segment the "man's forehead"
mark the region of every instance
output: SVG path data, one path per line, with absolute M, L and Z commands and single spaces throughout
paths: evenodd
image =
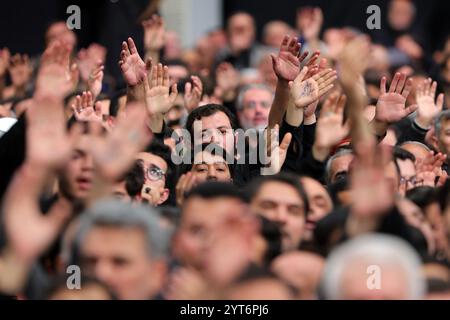
M 264 101 L 271 102 L 273 96 L 272 93 L 267 90 L 260 88 L 251 88 L 245 92 L 244 99 L 244 101 Z
M 198 130 L 217 129 L 221 127 L 231 128 L 231 124 L 229 118 L 224 112 L 220 111 L 211 115 L 203 117 L 199 120 L 195 120 L 193 126 L 194 124 L 194 129 Z
M 164 170 L 167 169 L 167 164 L 165 160 L 159 156 L 151 153 L 145 152 L 139 152 L 136 158 L 143 161 L 145 167 L 149 167 L 150 165 L 154 165 L 159 167 Z

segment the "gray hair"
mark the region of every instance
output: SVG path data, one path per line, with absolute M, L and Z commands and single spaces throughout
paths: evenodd
M 138 228 L 145 232 L 149 256 L 156 258 L 165 258 L 168 252 L 171 234 L 170 230 L 162 224 L 161 216 L 157 210 L 151 207 L 142 205 L 130 204 L 119 200 L 109 199 L 97 202 L 83 213 L 80 218 L 80 222 L 77 234 L 75 240 L 76 251 L 79 253 L 81 246 L 87 235 L 95 226 L 108 226 L 120 228 L 126 228 L 133 227 Z
M 332 177 L 330 176 L 331 172 L 331 166 L 333 161 L 338 158 L 347 155 L 353 155 L 353 150 L 349 149 L 341 149 L 328 159 L 325 169 L 325 180 L 327 184 L 330 184 L 331 182 Z
M 239 91 L 239 93 L 236 102 L 236 110 L 240 111 L 243 110 L 244 106 L 244 97 L 247 91 L 251 90 L 252 89 L 256 89 L 263 90 L 269 92 L 272 96 L 272 100 L 274 96 L 274 91 L 268 86 L 266 84 L 262 84 L 256 83 L 258 84 L 249 84 L 242 87 Z
M 439 113 L 436 117 L 434 123 L 435 129 L 435 133 L 436 137 L 439 137 L 442 124 L 443 121 L 450 120 L 450 109 L 448 110 L 444 110 Z
M 400 266 L 403 272 L 407 277 L 409 284 L 409 294 L 408 299 L 420 299 L 424 296 L 426 289 L 426 284 L 421 272 L 421 262 L 419 257 L 415 250 L 406 242 L 402 239 L 394 236 L 374 233 L 360 236 L 348 241 L 333 250 L 327 260 L 322 279 L 322 286 L 326 299 L 341 299 L 342 287 L 342 276 L 344 272 L 354 260 L 364 259 L 375 265 L 381 265 L 394 264 Z

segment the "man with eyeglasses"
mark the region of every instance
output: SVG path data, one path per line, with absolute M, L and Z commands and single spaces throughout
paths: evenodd
M 393 156 L 396 165 L 399 172 L 400 178 L 399 193 L 404 196 L 408 190 L 412 189 L 420 184 L 420 182 L 416 175 L 415 160 L 415 156 L 410 152 L 396 146 L 393 151 Z
M 273 90 L 265 84 L 251 84 L 242 88 L 239 93 L 237 100 L 237 113 L 240 124 L 245 130 L 253 128 L 258 129 L 264 129 L 268 123 L 270 108 L 272 104 L 274 96 Z
M 171 169 L 172 163 L 170 157 L 171 153 L 170 148 L 164 145 L 159 140 L 155 139 L 144 152 L 137 153 L 137 159 L 141 161 L 144 169 L 145 177 L 145 181 L 141 191 L 142 201 L 157 206 L 161 205 L 168 200 L 171 188 L 170 187 L 169 175 L 171 174 Z

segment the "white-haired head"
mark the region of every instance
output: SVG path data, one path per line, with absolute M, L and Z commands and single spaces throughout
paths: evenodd
M 322 279 L 323 294 L 326 299 L 422 299 L 425 293 L 425 280 L 421 273 L 421 262 L 417 253 L 410 245 L 400 238 L 383 234 L 368 234 L 352 239 L 333 250 L 327 260 Z

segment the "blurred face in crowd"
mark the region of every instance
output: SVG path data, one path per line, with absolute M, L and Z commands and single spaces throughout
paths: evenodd
M 209 199 L 194 196 L 186 200 L 183 205 L 180 225 L 175 236 L 174 243 L 174 255 L 180 262 L 186 266 L 192 267 L 198 270 L 204 270 L 206 266 L 206 254 L 208 250 L 209 243 L 215 231 L 229 214 L 235 212 L 242 213 L 242 203 L 237 199 L 226 197 L 220 197 Z
M 340 279 L 340 299 L 347 300 L 372 300 L 376 299 L 385 300 L 400 300 L 409 298 L 409 285 L 406 273 L 401 266 L 393 264 L 386 264 L 381 266 L 380 289 L 372 290 L 367 286 L 368 276 L 367 272 L 369 265 L 374 264 L 366 262 L 364 259 L 356 259 L 354 261 L 350 261 L 344 269 Z
M 72 198 L 82 200 L 86 198 L 91 190 L 94 172 L 92 156 L 88 153 L 88 147 L 90 139 L 90 135 L 83 134 L 78 140 L 72 153 L 72 156 L 66 165 L 60 176 L 60 187 L 62 194 L 69 198 Z
M 54 41 L 56 40 L 63 41 L 64 43 L 69 45 L 72 49 L 75 47 L 76 43 L 76 36 L 74 32 L 68 29 L 66 23 L 62 21 L 54 23 L 48 28 L 46 35 L 46 39 L 48 45 L 49 44 Z
M 257 279 L 243 282 L 239 283 L 234 286 L 227 292 L 226 297 L 227 300 L 292 300 L 293 298 L 292 294 L 289 288 L 284 283 L 279 280 L 275 278 L 260 278 L 262 279 Z
M 111 295 L 106 288 L 98 284 L 94 283 L 90 283 L 86 285 L 85 284 L 78 290 L 71 290 L 67 288 L 61 288 L 52 294 L 48 299 L 51 300 L 110 300 L 112 299 Z
M 189 72 L 187 68 L 183 65 L 170 65 L 169 67 L 168 65 L 168 70 L 170 81 L 170 86 L 189 76 Z
M 251 15 L 244 13 L 237 13 L 229 18 L 228 25 L 228 29 L 227 29 L 230 48 L 234 53 L 238 53 L 242 51 L 247 50 L 251 47 L 254 41 L 256 32 L 255 29 L 254 21 Z
M 164 262 L 152 259 L 147 238 L 143 230 L 135 227 L 95 226 L 87 233 L 85 238 L 81 245 L 81 254 L 83 266 L 86 273 L 96 277 L 105 283 L 118 295 L 119 299 L 148 299 L 154 297 L 161 287 L 165 272 Z
M 339 179 L 338 178 L 344 175 L 348 172 L 350 164 L 353 160 L 355 155 L 351 154 L 345 154 L 336 158 L 331 162 L 329 176 L 331 184 L 335 182 Z
M 445 253 L 448 250 L 449 246 L 448 240 L 446 236 L 446 229 L 445 222 L 441 214 L 441 210 L 439 205 L 436 201 L 424 208 L 424 212 L 431 226 L 434 236 L 436 246 L 436 250 L 441 253 Z
M 238 112 L 239 121 L 244 129 L 254 128 L 261 129 L 265 128 L 267 126 L 270 109 L 273 99 L 272 93 L 266 90 L 257 88 L 253 88 L 246 91 L 243 98 L 243 109 Z
M 450 154 L 450 119 L 446 120 L 444 118 L 441 122 L 441 126 L 438 138 L 440 152 L 447 155 L 448 157 Z
M 226 114 L 220 111 L 209 116 L 203 117 L 199 120 L 194 121 L 194 126 L 193 124 L 195 139 L 198 137 L 201 138 L 201 143 L 214 143 L 219 145 L 222 149 L 226 150 L 229 154 L 234 154 L 235 139 L 230 121 Z
M 306 220 L 305 230 L 304 237 L 305 240 L 312 240 L 313 236 L 313 231 L 317 222 L 330 212 L 333 208 L 332 200 L 325 188 L 317 181 L 311 178 L 307 177 L 302 177 L 301 182 L 305 189 L 307 195 L 309 206 L 309 211 Z
M 406 143 L 402 144 L 401 148 L 407 151 L 408 151 L 414 155 L 416 159 L 416 161 L 422 161 L 427 157 L 429 156 L 429 151 L 425 146 L 414 143 Z
M 405 195 L 406 191 L 411 189 L 415 187 L 417 182 L 416 179 L 416 171 L 414 162 L 412 160 L 408 159 L 405 160 L 397 159 L 397 163 L 399 167 L 400 171 L 400 186 L 399 190 L 402 195 Z
M 414 18 L 415 13 L 415 9 L 412 1 L 396 0 L 392 0 L 389 6 L 388 17 L 388 21 L 391 27 L 395 30 L 400 31 L 408 29 L 412 23 Z
M 137 154 L 137 158 L 143 162 L 143 166 L 145 175 L 145 182 L 142 191 L 141 195 L 144 201 L 147 201 L 153 205 L 159 205 L 166 201 L 169 195 L 169 190 L 165 187 L 166 181 L 166 175 L 168 168 L 166 161 L 162 158 L 158 156 L 151 153 L 145 152 L 141 152 Z
M 278 48 L 281 44 L 285 35 L 289 35 L 293 36 L 294 34 L 293 30 L 289 25 L 282 21 L 272 21 L 266 24 L 264 28 L 264 32 L 263 41 L 265 45 Z
M 294 250 L 299 247 L 305 228 L 305 205 L 300 195 L 294 187 L 286 183 L 275 181 L 268 181 L 261 186 L 259 191 L 251 201 L 251 211 L 264 216 L 268 219 L 277 223 L 281 226 L 283 251 Z
M 207 151 L 203 151 L 197 153 L 194 158 L 194 163 L 191 170 L 196 177 L 198 183 L 209 181 L 231 182 L 232 179 L 226 159 L 221 156 L 217 155 L 213 155 Z
M 272 262 L 271 269 L 277 276 L 298 290 L 298 299 L 315 299 L 324 266 L 324 259 L 320 256 L 316 254 L 304 251 L 295 251 L 286 253 L 279 256 Z

